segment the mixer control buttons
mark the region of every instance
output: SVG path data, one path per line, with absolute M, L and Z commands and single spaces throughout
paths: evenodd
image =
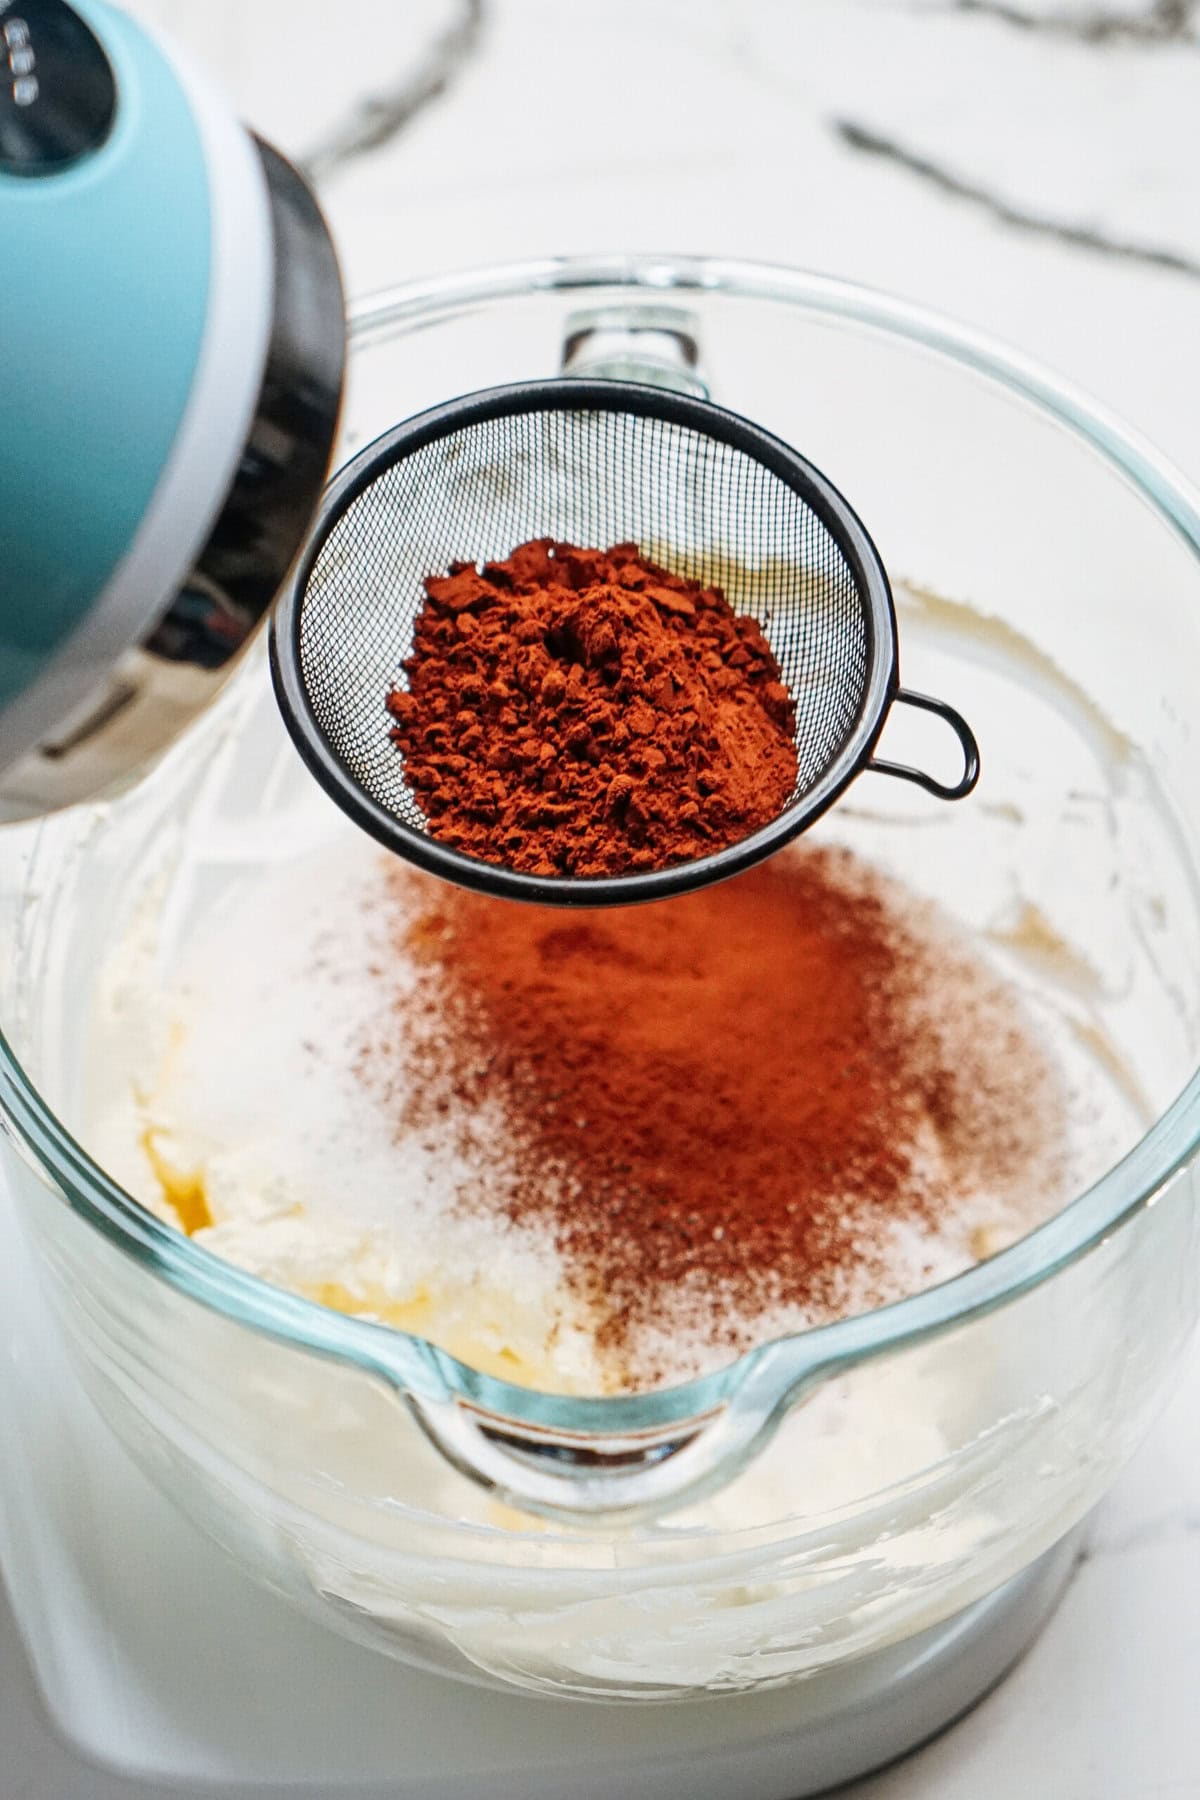
M 24 0 L 8 5 L 0 0 L 0 174 L 31 176 L 56 173 L 102 145 L 111 130 L 116 108 L 116 83 L 107 58 L 96 36 L 65 0 Z

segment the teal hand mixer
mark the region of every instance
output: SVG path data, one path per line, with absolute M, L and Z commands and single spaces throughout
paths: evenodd
M 238 124 L 199 72 L 104 0 L 0 0 L 0 819 L 20 818 L 108 791 L 146 767 L 210 699 L 263 619 L 302 541 L 324 481 L 336 429 L 345 354 L 344 306 L 336 260 L 318 207 L 295 169 Z

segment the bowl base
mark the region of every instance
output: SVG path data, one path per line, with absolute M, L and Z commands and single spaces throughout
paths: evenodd
M 9 1618 L 0 1592 L 0 1665 L 15 1682 L 18 1630 L 48 1715 L 67 1753 L 56 1790 L 64 1800 L 117 1793 L 95 1770 L 173 1791 L 202 1785 L 213 1800 L 338 1800 L 445 1800 L 607 1800 L 620 1791 L 656 1800 L 799 1800 L 896 1759 L 958 1718 L 1004 1676 L 1048 1618 L 1074 1563 L 1081 1526 L 1005 1586 L 942 1625 L 847 1668 L 786 1689 L 696 1706 L 575 1704 L 477 1688 L 406 1667 L 330 1633 L 250 1582 L 171 1507 L 133 1464 L 91 1407 L 64 1357 L 0 1191 L 0 1442 L 22 1447 L 5 1461 L 0 1488 L 0 1560 L 12 1600 Z

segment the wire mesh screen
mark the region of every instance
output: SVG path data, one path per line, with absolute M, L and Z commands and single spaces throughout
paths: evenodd
M 719 585 L 735 609 L 759 619 L 795 701 L 799 774 L 790 805 L 793 809 L 838 760 L 861 714 L 869 680 L 872 636 L 868 601 L 836 541 L 802 497 L 754 457 L 693 428 L 633 412 L 562 408 L 473 421 L 407 454 L 384 451 L 377 474 L 347 507 L 324 541 L 300 602 L 299 669 L 315 719 L 330 749 L 353 779 L 386 810 L 419 832 L 427 825 L 405 778 L 403 758 L 390 740 L 385 698 L 401 677 L 428 576 L 444 574 L 452 561 L 497 561 L 528 539 L 547 537 L 597 549 L 634 541 L 645 556 L 706 585 Z

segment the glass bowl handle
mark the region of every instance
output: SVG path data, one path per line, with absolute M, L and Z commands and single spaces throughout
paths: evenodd
M 639 301 L 616 302 L 572 313 L 566 321 L 560 357 L 560 373 L 568 376 L 632 381 L 702 398 L 710 397 L 703 363 L 697 315 L 681 307 Z

